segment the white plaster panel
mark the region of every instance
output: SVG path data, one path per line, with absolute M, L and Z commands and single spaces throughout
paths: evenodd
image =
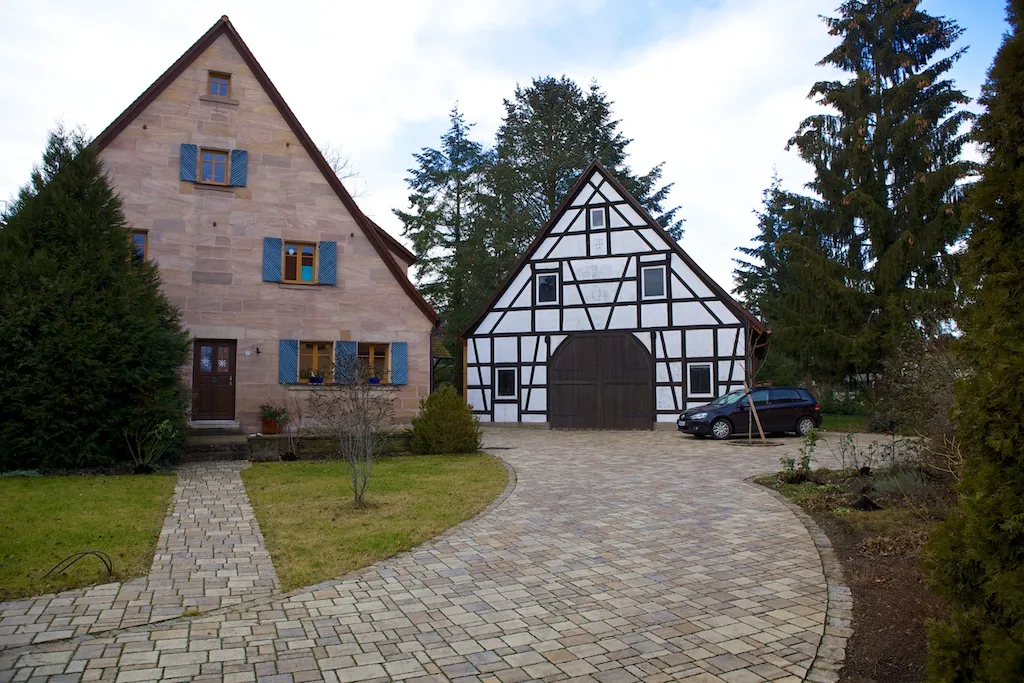
M 711 297 L 715 295 L 712 292 L 696 274 L 689 268 L 678 254 L 672 254 L 672 268 L 693 291 L 696 296 L 701 297 Z
M 585 283 L 580 285 L 580 289 L 583 294 L 584 302 L 589 305 L 605 303 L 613 303 L 615 296 L 617 287 L 617 283 L 606 282 L 604 283 Z
M 491 386 L 491 366 L 485 365 L 481 365 L 476 368 L 477 373 L 476 376 L 479 386 L 486 387 Z M 472 376 L 472 369 L 470 369 L 470 373 Z
M 741 329 L 736 352 L 737 356 L 745 357 L 745 333 Z
M 597 306 L 589 308 L 590 315 L 596 330 L 603 330 L 607 328 L 608 321 L 612 308 L 609 306 Z
M 559 313 L 558 309 L 550 308 L 538 308 L 535 312 L 535 317 L 536 331 L 557 331 L 559 328 Z
M 475 348 L 476 340 L 473 338 L 468 338 L 466 346 L 466 351 L 467 363 L 476 363 L 476 352 Z
M 534 423 L 542 423 L 547 421 L 546 415 L 522 415 L 521 419 L 525 424 L 525 422 Z
M 535 388 L 530 390 L 529 403 L 528 410 L 547 410 L 546 395 L 546 389 L 542 388 Z
M 693 299 L 693 296 L 678 275 L 673 270 L 671 277 L 672 281 L 671 288 L 673 300 L 689 300 Z
M 566 339 L 567 335 L 550 335 L 549 352 L 549 357 L 554 354 L 555 351 L 562 342 Z
M 651 337 L 650 333 L 642 332 L 634 332 L 634 336 L 640 341 L 649 352 L 651 351 Z
M 563 331 L 592 330 L 591 326 L 585 310 L 583 309 L 568 309 L 563 312 Z
M 625 277 L 630 277 L 635 278 L 637 270 L 637 262 L 635 258 L 630 258 L 627 265 L 625 272 Z
M 568 228 L 567 232 L 580 232 L 586 230 L 586 220 L 584 212 L 580 211 L 575 219 Z
M 568 209 L 560 218 L 550 232 L 555 234 L 564 232 L 580 213 L 580 209 Z
M 494 422 L 518 422 L 518 405 L 515 403 L 496 403 L 494 406 Z
M 491 419 L 489 414 L 480 414 L 476 416 L 480 422 L 491 422 Z
M 717 372 L 718 381 L 727 382 L 731 379 L 730 375 L 731 361 L 719 361 L 718 364 L 718 374 Z
M 531 331 L 531 314 L 530 310 L 509 310 L 504 315 L 496 327 L 494 331 L 499 333 L 518 332 L 527 332 Z
M 590 242 L 590 251 L 592 255 L 599 256 L 603 256 L 607 254 L 607 243 L 606 234 L 602 232 L 603 233 L 594 233 L 589 236 Z
M 668 423 L 677 421 L 677 416 L 674 411 L 671 413 L 663 413 L 657 415 L 657 422 L 662 423 Z
M 602 183 L 598 188 L 601 194 L 610 202 L 616 202 L 624 200 L 619 193 L 607 182 Z
M 685 387 L 679 385 L 673 387 L 673 391 L 676 398 L 677 405 L 682 406 L 686 405 L 685 400 Z
M 508 287 L 495 304 L 494 308 L 506 308 L 510 306 L 515 298 L 520 294 L 521 290 L 525 291 L 529 298 L 529 290 L 530 270 L 527 268 L 520 271 L 515 277 Z
M 624 280 L 616 298 L 616 303 L 622 303 L 635 302 L 637 298 L 636 280 Z
M 658 410 L 674 410 L 675 406 L 671 387 L 656 387 L 656 406 Z
M 494 363 L 501 363 L 518 362 L 517 353 L 518 348 L 517 337 L 496 337 L 494 340 Z
M 583 234 L 570 234 L 562 237 L 558 244 L 548 255 L 552 258 L 558 258 L 586 256 L 586 236 Z
M 676 382 L 684 382 L 682 366 L 682 362 L 678 361 L 668 362 L 670 377 L 669 381 Z
M 574 305 L 583 303 L 578 290 L 574 284 L 563 285 L 562 292 L 562 301 L 564 305 Z
M 535 270 L 540 271 L 556 271 L 559 269 L 560 263 L 559 261 L 543 261 L 535 263 Z
M 661 382 L 667 382 L 671 381 L 669 375 L 668 363 L 664 362 L 658 362 L 656 365 L 656 381 Z
M 712 312 L 721 320 L 723 324 L 735 324 L 739 322 L 735 315 L 723 301 L 712 301 L 707 303 Z
M 687 358 L 710 357 L 714 355 L 713 338 L 713 330 L 688 330 L 685 332 L 686 344 L 686 354 Z
M 550 257 L 550 253 L 552 249 L 561 237 L 552 237 L 550 236 L 543 239 L 536 252 L 534 252 L 534 256 L 532 260 L 536 261 L 539 260 L 546 260 Z
M 525 336 L 520 337 L 521 357 L 524 362 L 531 362 L 535 357 L 536 350 L 538 343 L 538 338 L 534 336 Z
M 529 284 L 525 287 L 524 287 L 515 300 L 511 305 L 512 308 L 527 308 L 532 306 L 532 288 Z
M 656 262 L 663 263 L 665 259 L 664 255 L 658 254 L 645 254 L 640 256 L 640 260 L 643 262 Z
M 621 212 L 623 216 L 630 225 L 639 227 L 646 225 L 646 221 L 626 202 L 615 207 Z
M 604 179 L 599 171 L 595 171 L 589 179 L 589 181 L 595 188 L 599 188 L 604 181 Z
M 737 382 L 742 382 L 745 378 L 744 371 L 745 365 L 745 361 L 736 361 L 733 367 L 733 373 L 730 381 Z
M 729 385 L 724 384 L 720 384 L 718 387 L 719 394 L 717 395 L 721 396 L 726 394 L 729 393 Z
M 646 252 L 650 252 L 651 248 L 640 238 L 636 231 L 629 230 L 611 231 L 611 250 L 613 254 L 633 254 Z
M 668 304 L 664 303 L 658 303 L 654 304 L 641 304 L 641 327 L 650 328 L 665 327 L 668 323 Z
M 720 329 L 717 331 L 718 341 L 718 352 L 720 357 L 732 356 L 733 345 L 739 332 L 738 328 L 734 329 Z
M 472 409 L 481 411 L 485 409 L 483 391 L 480 389 L 468 389 L 468 402 Z
M 479 326 L 477 331 L 483 334 L 487 334 L 493 331 L 493 327 L 497 322 L 500 316 L 498 312 L 490 311 L 485 317 Z
M 682 351 L 682 332 L 678 330 L 666 330 L 663 334 L 667 357 L 672 358 L 680 358 L 683 356 Z
M 491 341 L 489 337 L 483 337 L 481 338 L 474 338 L 473 340 L 476 346 L 475 362 L 482 363 L 491 363 Z
M 688 401 L 686 404 L 686 409 L 699 407 L 707 404 L 707 401 Z
M 659 250 L 671 248 L 669 243 L 668 243 L 654 230 L 650 228 L 645 228 L 639 231 L 643 236 L 654 248 Z
M 593 187 L 588 184 L 580 191 L 572 201 L 571 206 L 580 206 L 587 203 L 587 202 L 594 193 Z
M 610 329 L 635 329 L 637 326 L 636 306 L 628 305 L 630 306 L 618 306 L 614 307 L 608 327 Z
M 717 321 L 704 307 L 701 302 L 693 301 L 688 302 L 676 302 L 672 304 L 673 308 L 673 321 L 675 326 L 718 325 Z
M 628 224 L 624 218 L 612 207 L 609 211 L 609 226 L 613 228 L 628 227 Z M 622 205 L 614 205 L 618 207 Z
M 533 370 L 532 385 L 546 385 L 547 381 L 546 374 L 546 365 L 536 365 Z
M 575 261 L 571 265 L 577 280 L 611 279 L 620 278 L 626 265 L 626 257 L 608 257 L 606 258 L 597 258 Z

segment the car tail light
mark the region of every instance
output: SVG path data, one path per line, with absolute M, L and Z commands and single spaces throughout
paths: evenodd
M 820 404 L 816 403 L 815 402 L 814 409 L 816 411 L 820 411 Z

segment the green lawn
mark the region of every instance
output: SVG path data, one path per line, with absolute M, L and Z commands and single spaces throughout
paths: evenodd
M 41 579 L 42 575 L 68 555 L 85 550 L 101 550 L 112 557 L 116 580 L 124 580 L 148 574 L 159 535 L 173 492 L 176 477 L 172 474 L 151 475 L 28 477 L 0 477 L 0 601 L 107 582 L 107 573 L 101 562 L 93 557 L 84 558 L 63 575 Z
M 354 508 L 347 465 L 339 461 L 305 461 L 255 464 L 241 473 L 283 588 L 289 590 L 333 578 L 416 546 L 482 510 L 505 488 L 508 473 L 500 462 L 485 454 L 440 456 L 410 456 L 387 458 L 375 464 L 366 495 L 367 508 Z
M 832 432 L 849 433 L 853 432 L 860 433 L 868 432 L 867 423 L 867 417 L 862 415 L 844 415 L 824 414 L 822 417 L 822 424 L 821 429 Z

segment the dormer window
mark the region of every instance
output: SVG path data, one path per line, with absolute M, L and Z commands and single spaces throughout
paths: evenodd
M 208 83 L 208 94 L 212 96 L 223 97 L 229 97 L 230 91 L 230 74 L 215 72 L 209 72 Z
M 226 185 L 228 182 L 228 152 L 219 150 L 202 149 L 200 155 L 200 182 L 206 183 Z

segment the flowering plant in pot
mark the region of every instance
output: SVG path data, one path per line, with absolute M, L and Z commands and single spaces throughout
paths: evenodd
M 309 384 L 319 385 L 324 383 L 325 371 L 322 369 L 308 369 L 302 372 L 302 378 L 307 379 Z
M 369 384 L 377 385 L 381 383 L 381 377 L 375 374 L 371 374 L 368 379 Z
M 287 421 L 288 414 L 285 408 L 267 404 L 260 405 L 260 412 L 262 423 L 261 432 L 265 434 L 279 434 L 281 428 Z

